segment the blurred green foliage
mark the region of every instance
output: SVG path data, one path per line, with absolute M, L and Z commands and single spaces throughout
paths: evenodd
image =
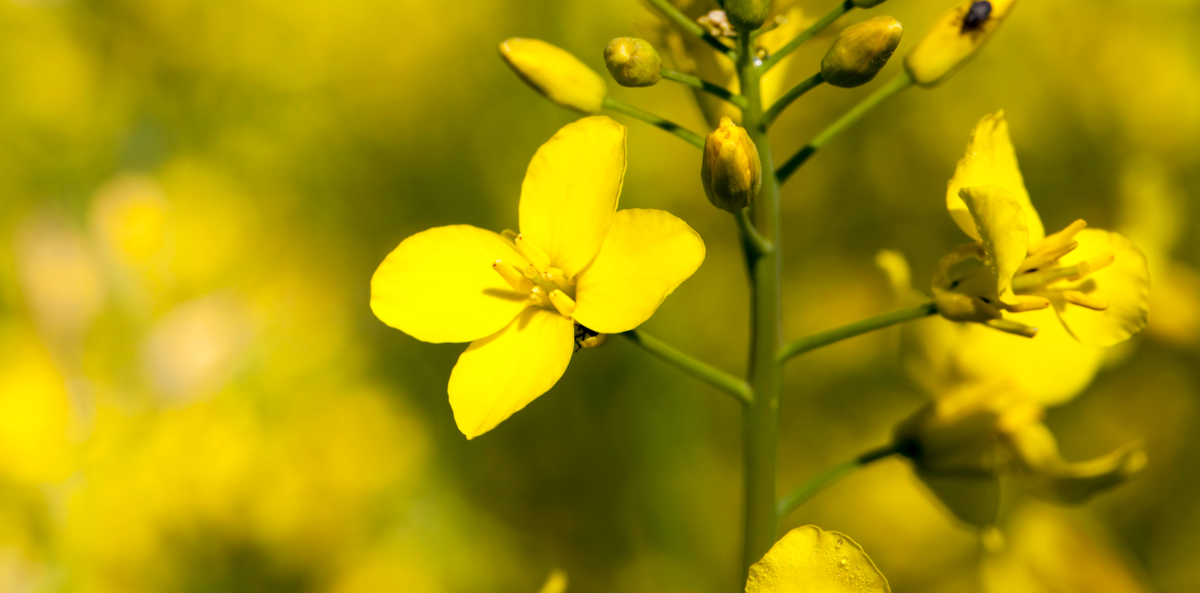
M 465 223 L 496 230 L 516 227 L 515 206 L 527 160 L 559 127 L 575 118 L 531 93 L 496 57 L 496 43 L 510 36 L 538 37 L 566 48 L 601 73 L 604 43 L 642 28 L 654 17 L 636 1 L 429 2 L 24 0 L 0 3 L 0 537 L 0 590 L 13 591 L 533 591 L 558 566 L 569 575 L 571 591 L 714 591 L 740 588 L 740 425 L 738 404 L 622 342 L 581 354 L 554 390 L 486 436 L 468 444 L 452 423 L 444 385 L 462 345 L 425 345 L 380 324 L 367 308 L 368 280 L 377 263 L 404 237 L 434 225 Z M 1048 418 L 1072 458 L 1085 458 L 1145 438 L 1152 464 L 1139 479 L 1080 510 L 1025 510 L 1019 491 L 1005 500 L 1017 512 L 1008 557 L 988 559 L 977 535 L 955 524 L 897 460 L 888 460 L 849 478 L 793 514 L 784 527 L 812 523 L 854 535 L 899 591 L 1018 591 L 1022 558 L 1062 558 L 1037 574 L 1063 573 L 1061 591 L 1192 591 L 1200 588 L 1200 488 L 1198 396 L 1200 112 L 1200 5 L 1195 0 L 1024 1 L 976 61 L 936 90 L 908 90 L 816 155 L 784 191 L 786 334 L 795 336 L 875 314 L 893 306 L 886 281 L 871 262 L 883 247 L 907 253 L 918 287 L 927 286 L 934 261 L 962 239 L 943 206 L 944 188 L 972 125 L 985 113 L 1006 109 L 1028 187 L 1048 228 L 1079 218 L 1129 234 L 1150 257 L 1155 293 L 1150 330 L 1116 353 L 1092 389 Z M 748 296 L 733 223 L 704 199 L 695 149 L 638 121 L 629 124 L 629 166 L 621 206 L 669 209 L 699 231 L 708 245 L 708 261 L 661 308 L 647 329 L 732 372 L 744 368 Z M 786 488 L 889 438 L 891 426 L 926 400 L 895 364 L 895 333 L 885 331 L 822 350 L 788 367 L 779 483 Z M 796 53 L 788 78 L 810 76 L 838 30 L 873 14 L 890 14 L 906 25 L 900 56 L 947 6 L 946 0 L 893 0 L 869 12 L 855 11 Z M 875 86 L 856 89 L 817 88 L 775 125 L 776 152 L 786 156 Z M 609 85 L 612 96 L 707 132 L 689 89 L 665 82 L 646 90 Z M 1118 572 L 1107 588 L 1068 576 L 1094 573 L 1096 565 Z M 796 2 L 810 18 L 828 11 L 828 2 Z M 1043 554 L 1048 529 L 1066 544 Z

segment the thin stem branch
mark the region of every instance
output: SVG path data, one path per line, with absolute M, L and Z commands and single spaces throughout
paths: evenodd
M 913 85 L 913 81 L 910 75 L 905 70 L 885 84 L 828 127 L 787 161 L 777 169 L 775 174 L 781 185 L 819 149 L 831 139 L 855 123 L 874 108 L 889 98 Z
M 756 146 L 764 174 L 760 191 L 753 204 L 760 236 L 772 243 L 772 249 L 760 255 L 755 255 L 752 243 L 744 242 L 751 285 L 751 344 L 748 378 L 754 393 L 754 402 L 743 410 L 744 508 L 743 578 L 751 566 L 761 558 L 775 542 L 777 516 L 775 511 L 781 369 L 775 360 L 782 342 L 781 327 L 781 234 L 779 188 L 771 172 L 774 168 L 769 139 L 762 124 L 761 71 L 748 33 L 742 32 L 738 39 L 739 58 L 737 66 L 741 92 L 748 103 L 742 114 L 742 124 Z
M 729 102 L 738 107 L 744 107 L 746 103 L 743 97 L 728 90 L 716 84 L 704 80 L 698 77 L 665 68 L 660 69 L 663 78 L 684 84 L 715 96 Z
M 668 132 L 672 133 L 700 149 L 704 149 L 705 141 L 703 137 L 683 127 L 636 107 L 618 101 L 609 97 L 605 97 L 602 104 L 603 108 L 636 118 Z
M 791 358 L 830 344 L 900 323 L 935 314 L 937 310 L 935 303 L 927 303 L 919 306 L 883 314 L 832 329 L 812 334 L 789 341 L 780 349 L 778 359 L 780 364 Z
M 735 61 L 737 57 L 734 50 L 709 33 L 698 23 L 689 18 L 666 0 L 646 0 L 683 30 L 707 43 L 720 53 L 727 56 Z
M 794 86 L 790 89 L 781 97 L 764 113 L 762 125 L 768 128 L 778 116 L 793 102 L 802 96 L 810 90 L 822 84 L 824 80 L 820 72 L 818 72 Z
M 740 231 L 744 245 L 753 252 L 755 258 L 760 257 L 765 254 L 770 253 L 773 249 L 772 243 L 763 237 L 754 226 L 753 222 L 750 217 L 750 208 L 745 208 L 734 215 Z
M 658 358 L 732 396 L 744 405 L 750 405 L 753 399 L 750 386 L 744 381 L 732 375 L 694 358 L 639 330 L 635 329 L 622 334 L 631 341 Z
M 853 0 L 845 0 L 774 54 L 770 56 L 759 67 L 762 72 L 768 71 L 781 60 L 808 40 L 822 31 L 838 18 L 854 8 Z
M 860 468 L 878 460 L 901 453 L 905 450 L 906 444 L 893 444 L 872 450 L 844 463 L 833 467 L 814 477 L 778 500 L 776 509 L 780 521 L 797 508 L 828 487 Z

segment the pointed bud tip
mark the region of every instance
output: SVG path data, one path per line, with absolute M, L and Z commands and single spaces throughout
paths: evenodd
M 701 176 L 706 195 L 711 203 L 719 208 L 735 214 L 750 204 L 760 191 L 762 179 L 762 169 L 757 148 L 744 128 L 734 124 L 730 118 L 724 116 L 718 128 L 707 136 L 702 161 Z

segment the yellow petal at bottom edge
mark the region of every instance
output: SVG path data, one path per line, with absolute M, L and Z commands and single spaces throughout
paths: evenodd
M 765 556 L 751 567 L 745 590 L 749 593 L 890 593 L 890 588 L 886 579 L 858 544 L 845 535 L 832 531 L 826 532 L 815 526 L 810 525 L 791 530 L 770 549 Z
M 574 321 L 540 307 L 530 307 L 501 331 L 489 337 L 473 342 L 460 357 L 451 374 L 448 389 L 450 403 L 459 429 L 469 439 L 487 432 L 551 388 L 564 373 L 574 350 Z
M 380 265 L 371 280 L 371 307 L 379 320 L 419 340 L 435 343 L 472 341 L 496 333 L 528 305 L 528 295 L 515 291 L 492 267 L 494 260 L 501 259 L 522 269 L 529 264 L 513 247 L 497 233 L 467 225 L 454 225 L 429 229 L 406 238 Z
M 682 220 L 664 211 L 630 209 L 618 212 L 596 259 L 577 278 L 575 319 L 584 326 L 601 333 L 618 333 L 634 329 L 649 318 L 668 295 L 680 284 L 694 273 L 705 258 L 705 246 L 699 235 Z
M 1075 290 L 1108 303 L 1106 310 L 1098 311 L 1067 302 L 1060 297 L 1051 299 L 1061 320 L 1080 342 L 1096 346 L 1112 346 L 1135 335 L 1146 326 L 1149 312 L 1150 282 L 1147 261 L 1139 249 L 1127 238 L 1117 233 L 1096 229 L 1083 229 L 1075 237 L 1080 246 L 1061 260 L 1064 265 L 1071 265 L 1107 252 L 1114 255 L 1113 263 L 1075 282 L 1054 284 L 1053 289 Z

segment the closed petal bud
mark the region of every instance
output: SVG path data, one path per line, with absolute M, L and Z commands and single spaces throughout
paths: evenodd
M 613 78 L 622 86 L 631 87 L 642 87 L 654 85 L 661 79 L 661 59 L 657 51 L 649 42 L 642 39 L 630 37 L 621 37 L 609 42 L 604 51 L 605 64 Z
M 759 29 L 763 24 L 771 7 L 771 0 L 725 0 L 724 5 L 725 13 L 730 23 L 739 31 L 753 31 Z
M 833 86 L 848 88 L 865 84 L 874 78 L 891 57 L 901 40 L 903 27 L 899 21 L 889 16 L 878 16 L 847 28 L 842 32 L 822 60 L 821 73 L 825 82 Z
M 599 113 L 606 94 L 606 85 L 601 76 L 570 53 L 546 42 L 534 39 L 510 38 L 499 44 L 499 50 L 502 58 L 523 80 L 546 98 L 560 106 L 587 114 Z
M 734 124 L 728 116 L 721 119 L 720 126 L 707 137 L 702 163 L 702 182 L 709 201 L 717 207 L 732 213 L 737 213 L 750 204 L 761 188 L 762 171 L 757 148 L 744 129 Z
M 932 87 L 943 81 L 969 60 L 987 41 L 1015 6 L 1017 0 L 966 0 L 942 16 L 930 32 L 915 45 L 905 58 L 905 67 L 916 83 L 923 87 Z

